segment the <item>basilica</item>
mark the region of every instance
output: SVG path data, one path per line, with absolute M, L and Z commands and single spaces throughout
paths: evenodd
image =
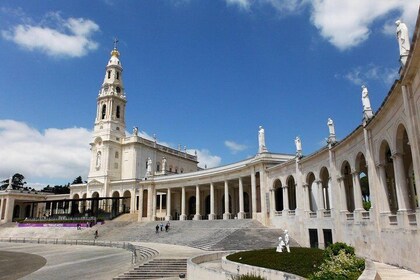
M 137 127 L 128 134 L 125 123 L 126 103 L 130 97 L 125 94 L 122 65 L 119 51 L 115 46 L 107 63 L 102 84 L 97 97 L 97 107 L 91 144 L 91 159 L 87 183 L 72 185 L 70 195 L 59 197 L 26 197 L 11 190 L 0 194 L 0 218 L 2 222 L 10 221 L 17 215 L 37 215 L 41 209 L 36 209 L 34 200 L 61 201 L 66 203 L 50 203 L 47 210 L 54 214 L 66 208 L 72 214 L 86 213 L 107 215 L 111 218 L 127 212 L 135 214 L 138 221 L 175 220 L 255 219 L 266 226 L 286 229 L 303 246 L 323 248 L 333 242 L 341 241 L 355 246 L 359 254 L 368 258 L 404 267 L 420 273 L 420 209 L 419 205 L 420 181 L 420 21 L 417 21 L 409 52 L 400 52 L 401 66 L 398 80 L 394 82 L 380 108 L 374 113 L 370 107 L 367 87 L 362 87 L 361 111 L 364 116 L 362 123 L 341 141 L 336 140 L 333 120 L 329 119 L 325 128 L 327 143 L 323 148 L 309 155 L 303 155 L 299 138 L 295 139 L 296 153 L 292 155 L 271 152 L 265 147 L 264 130 L 261 126 L 258 135 L 259 149 L 253 157 L 224 166 L 206 169 L 199 169 L 197 156 L 180 147 L 176 149 L 160 144 L 154 139 L 147 139 L 139 136 Z M 22 211 L 12 211 L 19 204 Z

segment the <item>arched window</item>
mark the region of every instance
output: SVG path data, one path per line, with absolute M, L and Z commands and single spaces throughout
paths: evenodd
M 110 79 L 111 75 L 111 71 L 108 71 L 108 79 Z
M 101 118 L 104 119 L 105 119 L 106 113 L 106 106 L 104 103 L 102 107 Z
M 117 106 L 116 109 L 116 118 L 120 118 L 120 106 Z
M 118 81 L 119 77 L 119 72 L 117 70 L 116 74 L 116 78 Z
M 161 164 L 157 163 L 156 170 L 158 173 L 160 170 L 160 165 Z

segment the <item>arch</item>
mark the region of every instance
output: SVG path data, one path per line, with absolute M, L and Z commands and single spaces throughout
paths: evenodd
M 382 186 L 385 192 L 387 201 L 389 207 L 389 211 L 394 214 L 396 214 L 398 207 L 398 203 L 396 190 L 394 168 L 394 164 L 392 159 L 392 155 L 390 147 L 387 141 L 383 140 L 380 146 L 379 152 L 380 168 L 385 169 L 381 177 Z
M 93 198 L 91 202 L 91 207 L 90 212 L 91 210 L 92 214 L 96 216 L 98 214 L 99 208 L 99 193 L 95 191 L 96 192 L 93 192 L 91 197 Z
M 318 209 L 318 202 L 317 200 L 318 190 L 317 186 L 315 182 L 315 176 L 313 172 L 309 172 L 306 177 L 306 182 L 308 186 L 308 196 L 307 198 L 309 202 L 309 208 L 311 212 L 316 212 Z
M 111 213 L 111 218 L 113 218 L 118 216 L 120 212 L 120 201 L 119 196 L 120 198 L 120 193 L 118 191 L 114 191 L 112 194 L 112 198 Z
M 360 183 L 361 192 L 362 196 L 363 206 L 365 210 L 369 210 L 370 208 L 370 192 L 368 176 L 368 172 L 366 160 L 364 154 L 361 152 L 359 152 L 356 157 L 355 166 L 356 171 L 358 174 L 358 179 Z
M 281 181 L 278 179 L 276 179 L 273 184 L 274 193 L 275 197 L 275 210 L 277 211 L 281 211 L 284 209 L 283 200 L 283 190 Z
M 289 209 L 291 210 L 295 210 L 297 206 L 296 201 L 296 186 L 294 177 L 291 175 L 286 179 L 288 189 L 288 193 Z
M 116 118 L 120 118 L 120 107 L 121 106 L 117 105 L 116 110 Z
M 101 115 L 101 119 L 105 119 L 106 113 L 106 104 L 103 104 L 102 106 Z
M 354 189 L 352 175 L 352 171 L 349 163 L 346 159 L 342 164 L 341 169 L 341 175 L 343 178 L 343 182 L 345 191 L 345 195 L 346 205 L 347 211 L 352 212 L 355 210 L 354 195 Z
M 123 194 L 124 199 L 123 200 L 123 213 L 129 213 L 131 209 L 131 191 L 129 190 L 125 190 Z
M 413 162 L 411 147 L 410 142 L 406 128 L 403 124 L 399 124 L 396 134 L 396 150 L 398 154 L 401 158 L 400 164 L 403 171 L 400 175 L 402 180 L 401 193 L 403 197 L 402 198 L 405 202 L 406 206 L 408 210 L 415 210 L 418 204 L 417 194 L 414 182 L 414 170 L 412 170 Z
M 71 215 L 73 216 L 79 214 L 79 201 L 72 201 L 71 204 Z M 78 195 L 77 193 L 73 195 L 73 199 L 79 199 L 79 193 Z
M 323 192 L 324 202 L 324 206 L 326 210 L 330 210 L 331 208 L 331 204 L 330 199 L 331 195 L 330 182 L 330 176 L 327 166 L 326 168 L 325 166 L 321 168 L 320 173 L 320 178 L 322 186 Z

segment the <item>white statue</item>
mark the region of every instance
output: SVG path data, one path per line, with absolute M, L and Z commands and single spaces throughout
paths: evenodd
M 328 120 L 327 124 L 329 128 L 329 132 L 330 136 L 333 135 L 335 135 L 335 129 L 333 120 L 330 118 L 328 118 Z
M 335 144 L 336 142 L 335 133 L 335 129 L 333 120 L 330 118 L 329 117 L 327 123 L 329 130 L 329 137 L 327 139 L 327 143 L 330 144 Z
M 9 190 L 13 190 L 12 177 L 10 177 L 9 180 L 8 185 L 6 189 Z
M 366 86 L 364 85 L 362 85 L 362 100 L 364 116 L 365 119 L 370 119 L 373 115 L 368 94 L 368 90 Z
M 133 130 L 133 134 L 134 136 L 138 136 L 138 127 L 134 127 Z
M 263 127 L 261 126 L 259 126 L 258 138 L 259 146 L 259 153 L 266 152 L 267 152 L 267 149 L 265 143 L 265 131 Z
M 147 169 L 146 176 L 152 175 L 152 164 L 153 164 L 151 159 L 152 158 L 148 157 L 147 164 Z
M 278 238 L 279 242 L 279 243 L 277 247 L 276 252 L 284 252 L 282 251 L 285 246 L 285 242 L 283 241 L 282 237 L 280 237 Z
M 408 29 L 406 25 L 399 20 L 398 19 L 395 23 L 397 26 L 396 33 L 399 45 L 400 57 L 400 61 L 402 65 L 405 65 L 407 57 L 409 53 L 410 49 L 410 42 L 409 38 Z
M 284 233 L 285 233 L 284 238 L 285 247 L 286 247 L 288 253 L 290 253 L 290 246 L 289 248 L 290 238 L 288 232 L 288 230 L 285 230 Z
M 301 141 L 299 137 L 296 137 L 295 141 L 296 151 L 296 155 L 299 157 L 303 156 L 302 155 L 302 148 Z
M 166 171 L 166 159 L 164 156 L 162 159 L 162 172 L 165 173 Z

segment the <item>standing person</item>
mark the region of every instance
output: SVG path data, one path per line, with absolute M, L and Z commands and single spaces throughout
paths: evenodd
M 94 235 L 94 239 L 97 239 L 98 237 L 98 230 L 95 230 Z
M 169 226 L 168 222 L 165 226 L 165 231 L 168 232 Z
M 160 230 L 163 231 L 163 223 L 161 223 L 160 226 Z
M 159 225 L 156 225 L 155 229 L 156 227 L 156 233 L 159 233 Z

